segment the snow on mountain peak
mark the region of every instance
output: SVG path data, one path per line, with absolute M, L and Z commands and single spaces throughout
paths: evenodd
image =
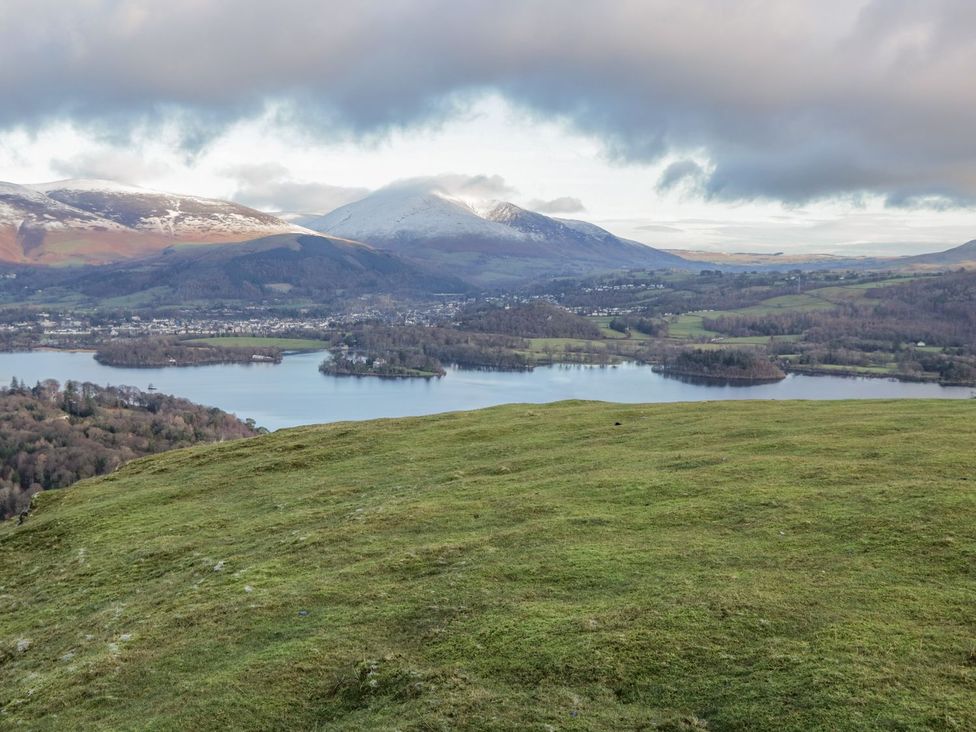
M 394 240 L 404 236 L 437 237 L 451 236 L 504 237 L 511 238 L 513 233 L 509 228 L 485 219 L 465 201 L 437 190 L 424 190 L 408 186 L 391 186 L 380 190 L 361 200 L 339 208 L 312 222 L 311 227 L 323 232 L 360 240 Z
M 24 187 L 43 193 L 48 193 L 54 191 L 68 191 L 125 194 L 158 194 L 158 191 L 102 179 L 66 179 L 64 180 L 54 181 L 35 184 L 29 184 Z

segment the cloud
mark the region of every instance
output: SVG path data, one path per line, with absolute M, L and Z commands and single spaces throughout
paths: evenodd
M 237 165 L 221 172 L 237 180 L 237 188 L 232 197 L 235 201 L 256 208 L 274 211 L 296 212 L 312 214 L 325 214 L 339 207 L 362 199 L 370 193 L 369 189 L 363 188 L 335 186 L 319 182 L 304 182 L 292 180 L 287 168 L 277 163 Z
M 699 185 L 706 177 L 704 169 L 696 161 L 685 159 L 670 163 L 662 173 L 656 185 L 657 191 L 662 192 L 670 190 L 685 181 L 689 181 Z
M 476 175 L 469 175 L 453 173 L 444 173 L 438 175 L 401 179 L 390 184 L 385 188 L 394 189 L 408 188 L 426 192 L 439 192 L 449 196 L 479 200 L 507 198 L 516 192 L 501 176 L 480 174 Z
M 559 197 L 548 201 L 536 199 L 528 203 L 528 208 L 537 212 L 547 214 L 569 214 L 578 213 L 584 211 L 585 207 L 579 198 L 571 197 Z
M 943 211 L 960 208 L 968 208 L 976 205 L 976 198 L 964 196 L 950 190 L 934 188 L 926 190 L 897 190 L 890 193 L 885 197 L 884 204 L 886 208 L 915 209 L 921 209 Z
M 939 190 L 947 201 L 976 197 L 976 96 L 971 93 L 976 57 L 976 4 L 968 0 L 829 0 L 787 3 L 765 0 L 716 5 L 708 0 L 575 0 L 570 6 L 561 0 L 490 3 L 482 0 L 372 0 L 323 4 L 316 0 L 286 0 L 273 4 L 257 0 L 172 0 L 164 4 L 118 0 L 6 0 L 0 6 L 0 127 L 37 127 L 63 117 L 119 137 L 129 128 L 177 119 L 184 146 L 196 149 L 239 120 L 265 114 L 329 135 L 376 136 L 395 128 L 434 124 L 466 109 L 472 97 L 496 91 L 540 117 L 561 120 L 604 141 L 607 153 L 623 161 L 648 161 L 674 154 L 709 161 L 702 191 L 712 198 L 736 200 L 766 198 L 797 202 L 841 194 Z
M 675 227 L 662 224 L 642 224 L 634 226 L 634 230 L 654 232 L 659 232 L 680 233 L 685 231 L 679 227 Z
M 157 160 L 149 159 L 138 153 L 120 149 L 110 148 L 94 152 L 82 153 L 69 158 L 58 158 L 50 160 L 50 167 L 60 176 L 67 178 L 85 178 L 104 179 L 137 185 L 144 179 L 163 176 L 172 171 L 168 164 Z

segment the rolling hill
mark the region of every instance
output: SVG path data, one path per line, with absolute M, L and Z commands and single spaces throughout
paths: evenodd
M 26 524 L 0 524 L 0 727 L 37 730 L 152 729 L 156 730 L 383 729 L 775 730 L 966 729 L 976 728 L 976 607 L 973 603 L 976 512 L 972 476 L 976 402 L 906 401 L 893 402 L 731 402 L 664 405 L 561 404 L 506 406 L 483 411 L 292 429 L 248 440 L 178 451 L 133 462 L 112 475 L 41 495 Z
M 594 225 L 585 222 L 552 218 L 503 202 L 493 202 L 480 209 L 439 192 L 407 186 L 391 186 L 306 223 L 308 227 L 328 234 L 362 241 L 436 268 L 451 272 L 482 285 L 505 285 L 551 275 L 576 275 L 625 268 L 689 268 L 689 263 L 681 258 L 639 243 L 622 239 Z
M 145 256 L 180 242 L 206 243 L 243 241 L 275 234 L 312 232 L 265 213 L 230 202 L 154 191 L 102 180 L 68 180 L 28 186 L 0 183 L 0 262 L 50 265 L 103 263 Z

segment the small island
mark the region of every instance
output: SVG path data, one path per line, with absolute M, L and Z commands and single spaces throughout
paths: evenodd
M 389 353 L 386 357 L 347 353 L 337 350 L 331 358 L 323 361 L 319 368 L 322 373 L 341 376 L 371 376 L 383 378 L 432 378 L 444 376 L 446 372 L 439 361 L 420 353 L 403 351 L 395 353 Z
M 110 341 L 99 345 L 94 357 L 101 364 L 114 367 L 145 368 L 177 367 L 240 363 L 281 363 L 283 353 L 279 348 L 267 347 L 227 347 L 170 338 L 151 338 Z
M 713 350 L 693 349 L 684 349 L 668 355 L 654 369 L 660 372 L 671 375 L 718 381 L 731 381 L 747 383 L 779 381 L 785 377 L 785 373 L 762 353 L 756 351 L 741 349 L 717 349 Z

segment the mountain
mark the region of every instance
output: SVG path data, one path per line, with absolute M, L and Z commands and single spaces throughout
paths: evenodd
M 141 256 L 162 250 L 176 242 L 205 243 L 243 241 L 273 234 L 310 232 L 304 228 L 259 211 L 226 201 L 166 193 L 100 180 L 69 180 L 35 185 L 0 184 L 0 260 L 17 263 L 58 264 L 103 263 Z
M 9 730 L 613 730 L 794 732 L 800 730 L 975 730 L 973 564 L 976 548 L 972 474 L 975 404 L 974 400 L 867 400 L 626 405 L 577 401 L 288 429 L 254 438 L 179 450 L 130 462 L 113 474 L 40 494 L 27 520 L 0 523 L 0 727 Z M 328 401 L 327 385 L 308 399 Z
M 130 232 L 124 226 L 96 214 L 69 206 L 27 187 L 0 182 L 0 262 L 42 262 L 59 259 L 51 253 L 67 251 L 70 258 L 71 243 L 100 240 L 107 244 L 121 244 Z
M 480 209 L 436 191 L 421 190 L 408 186 L 391 186 L 306 223 L 308 227 L 324 233 L 363 241 L 382 249 L 389 249 L 413 260 L 452 272 L 480 284 L 493 285 L 508 284 L 548 275 L 576 275 L 623 268 L 689 268 L 689 263 L 678 257 L 639 243 L 620 238 L 601 228 L 585 222 L 553 218 L 529 211 L 510 203 L 494 202 Z
M 30 289 L 56 288 L 97 300 L 124 297 L 131 302 L 158 305 L 210 300 L 272 300 L 284 296 L 324 302 L 352 295 L 380 293 L 427 294 L 442 292 L 467 292 L 471 287 L 453 276 L 433 273 L 390 252 L 379 251 L 359 243 L 314 234 L 281 234 L 242 243 L 171 247 L 150 257 L 105 265 L 74 268 L 35 268 L 28 272 L 20 272 L 12 286 Z
M 976 239 L 944 251 L 901 258 L 898 262 L 899 266 L 906 266 L 922 268 L 933 268 L 959 266 L 972 268 L 976 266 Z

